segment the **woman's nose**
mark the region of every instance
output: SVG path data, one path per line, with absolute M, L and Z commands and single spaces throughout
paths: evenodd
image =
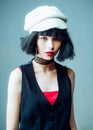
M 54 48 L 52 39 L 49 39 L 47 43 L 47 45 L 48 49 L 49 49 L 53 50 Z

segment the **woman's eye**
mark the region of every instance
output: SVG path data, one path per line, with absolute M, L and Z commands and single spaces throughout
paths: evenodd
M 40 36 L 39 38 L 43 40 L 47 40 L 47 37 L 45 36 Z
M 47 40 L 47 37 L 45 36 L 42 38 L 45 40 Z

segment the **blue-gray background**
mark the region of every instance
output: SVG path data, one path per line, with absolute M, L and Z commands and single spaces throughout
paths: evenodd
M 54 5 L 61 9 L 68 18 L 69 19 L 68 23 L 69 31 L 75 46 L 76 55 L 75 59 L 71 61 L 67 60 L 67 61 L 62 64 L 64 64 L 70 67 L 75 71 L 76 75 L 75 91 L 74 95 L 75 115 L 78 130 L 93 130 L 93 95 L 92 97 L 93 89 L 93 59 L 92 57 L 93 47 L 93 2 L 92 0 L 0 0 L 0 130 L 5 130 L 6 114 L 7 91 L 7 89 L 8 79 L 11 71 L 19 65 L 23 63 L 25 63 L 31 59 L 31 56 L 28 56 L 23 53 L 20 48 L 20 38 L 21 36 L 25 36 L 28 34 L 23 30 L 24 22 L 24 18 L 26 14 L 27 13 L 34 8 L 40 5 Z

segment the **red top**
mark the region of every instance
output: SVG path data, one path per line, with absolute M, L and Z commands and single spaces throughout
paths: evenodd
M 54 104 L 56 100 L 58 95 L 58 91 L 54 91 L 50 92 L 43 92 L 44 95 L 47 99 L 51 105 L 55 105 Z

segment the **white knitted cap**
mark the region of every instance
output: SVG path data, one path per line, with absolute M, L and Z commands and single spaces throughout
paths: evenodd
M 66 26 L 67 19 L 65 15 L 57 8 L 54 6 L 41 6 L 39 7 L 38 7 L 30 12 L 25 16 L 25 21 L 24 30 L 29 31 L 29 33 L 33 32 L 34 31 L 44 31 L 48 29 L 55 28 L 63 29 L 67 29 L 67 24 Z

